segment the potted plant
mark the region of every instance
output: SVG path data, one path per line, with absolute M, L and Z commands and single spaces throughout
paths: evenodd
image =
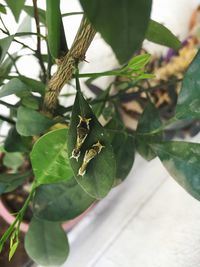
M 145 159 L 150 160 L 157 156 L 177 182 L 196 198 L 200 199 L 199 180 L 200 145 L 187 142 L 166 141 L 163 136 L 164 129 L 181 121 L 198 119 L 200 115 L 199 70 L 200 53 L 198 53 L 185 74 L 175 110 L 169 119 L 161 120 L 159 111 L 154 105 L 147 89 L 144 84 L 155 78 L 153 74 L 147 72 L 147 65 L 151 56 L 146 53 L 137 54 L 145 38 L 149 40 L 178 50 L 181 46 L 180 41 L 164 26 L 150 19 L 152 0 L 127 0 L 119 1 L 79 0 L 84 11 L 81 23 L 71 48 L 67 44 L 62 17 L 63 13 L 60 7 L 60 1 L 46 0 L 46 10 L 39 9 L 35 0 L 28 7 L 23 0 L 17 1 L 7 0 L 0 7 L 1 32 L 5 35 L 0 41 L 0 98 L 15 94 L 18 98 L 16 105 L 0 99 L 0 104 L 9 109 L 9 116 L 0 115 L 2 124 L 9 123 L 9 133 L 4 137 L 1 151 L 2 163 L 0 181 L 0 192 L 2 196 L 19 188 L 26 190 L 26 197 L 17 211 L 13 222 L 0 239 L 0 252 L 4 246 L 6 241 L 10 242 L 10 260 L 18 247 L 20 226 L 28 210 L 31 210 L 29 227 L 25 240 L 26 251 L 33 260 L 42 265 L 60 265 L 66 260 L 69 252 L 69 246 L 65 232 L 61 226 L 64 221 L 74 219 L 85 211 L 94 203 L 105 197 L 113 187 L 121 183 L 127 176 L 134 162 L 135 151 L 139 152 Z M 78 64 L 87 59 L 86 53 L 97 31 L 100 33 L 113 50 L 121 65 L 118 69 L 95 73 L 80 73 Z M 121 117 L 121 98 L 136 97 L 141 93 L 145 94 L 147 100 L 136 130 L 127 129 Z M 13 42 L 20 44 L 22 49 L 27 50 L 39 61 L 40 74 L 37 80 L 26 76 L 19 72 L 16 63 L 24 53 L 11 54 L 9 48 Z M 36 26 L 36 31 L 15 33 L 11 35 L 3 19 L 3 17 L 9 9 L 18 22 L 22 9 L 32 18 Z M 76 92 L 75 99 L 70 106 L 60 105 L 59 96 L 63 86 L 71 81 L 75 83 Z M 124 78 L 111 83 L 103 90 L 93 85 L 93 80 L 105 76 L 116 76 Z M 83 78 L 87 78 L 86 85 L 98 95 L 92 99 L 84 96 L 79 81 Z M 26 45 L 20 38 L 25 35 L 36 36 L 37 48 Z M 57 65 L 57 70 L 52 74 L 53 65 Z M 139 91 L 128 91 L 135 86 Z M 46 28 L 45 34 L 40 30 Z M 115 85 L 118 91 L 112 90 Z

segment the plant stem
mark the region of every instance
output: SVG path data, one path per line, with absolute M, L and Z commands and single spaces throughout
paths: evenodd
M 13 222 L 1 238 L 0 241 L 0 251 L 1 253 L 4 244 L 8 239 L 10 237 L 14 230 L 16 225 L 18 224 L 18 227 L 23 219 L 25 213 L 32 198 L 34 193 L 35 193 L 35 187 L 36 189 L 35 183 L 33 183 L 31 191 L 28 196 L 28 197 L 25 202 L 23 206 L 19 212 L 18 212 L 14 222 Z
M 20 76 L 21 75 L 17 67 L 15 60 L 12 55 L 8 52 L 7 53 L 8 57 L 9 56 L 13 63 L 14 68 L 15 66 L 16 73 Z
M 35 54 L 36 52 L 36 50 L 35 50 L 29 46 L 20 41 L 16 40 L 18 39 L 13 39 L 13 41 L 23 46 L 23 48 L 26 48 L 34 52 Z M 5 34 L 9 36 L 10 36 L 10 33 L 6 31 L 4 31 L 4 30 L 0 28 L 1 31 Z M 17 38 L 17 35 L 16 36 Z
M 9 103 L 5 102 L 2 100 L 0 100 L 0 104 L 5 106 L 9 108 L 13 108 L 16 109 L 17 107 L 16 106 Z
M 1 16 L 0 17 L 0 21 L 1 21 L 4 28 L 7 34 L 10 35 L 10 33 L 3 20 Z
M 115 76 L 118 74 L 115 72 L 121 70 L 119 69 L 115 70 L 107 71 L 103 72 L 91 73 L 82 73 L 77 76 L 80 78 L 91 78 L 95 79 L 99 77 L 106 76 Z
M 89 22 L 86 17 L 83 17 L 78 31 L 71 48 L 67 54 L 63 58 L 59 64 L 57 72 L 53 76 L 49 82 L 46 94 L 44 99 L 43 110 L 48 115 L 52 116 L 56 108 L 57 104 L 57 100 L 60 92 L 64 85 L 72 79 L 74 71 L 75 66 L 81 61 L 85 60 L 85 54 L 93 39 L 96 33 L 96 32 L 93 28 Z
M 35 35 L 40 36 L 40 38 L 46 39 L 46 37 L 40 33 L 34 32 L 17 32 L 19 33 L 15 33 L 15 37 L 26 36 Z
M 36 25 L 37 37 L 37 48 L 36 52 L 37 51 L 36 55 L 38 59 L 39 63 L 43 73 L 43 82 L 46 83 L 47 75 L 46 76 L 46 71 L 42 57 L 41 50 L 41 41 L 40 32 L 39 17 L 37 5 L 37 0 L 33 0 L 34 14 L 35 21 Z
M 66 13 L 62 14 L 62 17 L 65 17 L 75 15 L 82 15 L 85 13 L 81 12 L 69 12 L 71 13 Z
M 15 125 L 15 121 L 10 118 L 6 117 L 2 115 L 0 115 L 0 120 L 5 121 L 13 125 Z

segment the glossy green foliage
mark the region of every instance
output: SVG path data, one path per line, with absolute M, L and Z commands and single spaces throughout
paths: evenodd
M 16 36 L 20 36 L 22 39 L 27 37 L 26 36 L 26 35 L 24 37 L 24 34 L 27 34 L 25 33 L 30 34 L 32 31 L 32 18 L 28 15 L 26 15 L 19 26 L 17 30 Z
M 4 147 L 7 152 L 29 152 L 32 146 L 32 139 L 31 137 L 27 137 L 19 135 L 17 131 L 16 132 L 16 127 L 12 127 L 9 131 L 7 136 L 5 140 Z
M 25 173 L 17 173 L 9 174 L 5 173 L 0 175 L 0 195 L 4 193 L 10 192 L 16 189 L 16 188 L 24 183 L 26 179 L 30 177 L 31 173 L 32 172 L 27 172 Z
M 9 36 L 4 38 L 0 40 L 0 62 L 1 64 L 4 59 L 9 48 L 14 37 L 15 36 L 11 35 Z
M 116 112 L 115 118 L 112 119 L 106 126 L 106 128 L 109 133 L 110 137 L 110 141 L 112 145 L 116 160 L 116 177 L 117 181 L 121 181 L 127 178 L 127 176 L 129 173 L 133 165 L 135 156 L 135 139 L 131 131 L 125 128 L 121 121 L 121 119 L 117 113 Z
M 22 153 L 18 152 L 13 152 L 9 153 L 10 152 L 6 153 L 5 154 L 3 160 L 3 162 L 4 166 L 5 166 L 13 171 L 17 171 L 22 165 L 24 161 L 24 157 L 23 157 Z
M 40 22 L 45 25 L 46 23 L 46 17 L 45 10 L 38 8 L 38 13 Z M 25 5 L 23 9 L 24 9 L 24 10 L 30 17 L 34 18 L 34 8 L 33 6 L 29 6 Z
M 120 62 L 121 63 L 127 62 L 133 55 L 136 50 L 139 49 L 145 36 L 149 21 L 152 1 L 150 0 L 118 0 L 116 4 L 116 0 L 80 0 L 80 1 L 85 12 L 89 19 L 96 29 L 96 30 L 100 32 L 102 36 L 105 40 L 112 48 Z
M 15 54 L 11 54 L 11 57 L 7 57 L 0 66 L 0 86 L 1 84 L 9 74 L 11 70 L 11 69 L 13 66 L 13 62 L 16 62 L 19 57 L 17 54 L 18 53 L 13 53 Z M 11 58 L 12 56 L 12 60 Z
M 27 92 L 29 90 L 26 84 L 22 82 L 17 78 L 12 78 L 14 79 L 11 79 L 8 83 L 4 85 L 0 91 L 0 97 L 4 97 L 9 95 L 16 94 L 23 92 Z
M 67 258 L 69 251 L 69 247 L 67 238 L 66 234 L 62 228 L 59 223 L 39 220 L 35 218 L 33 218 L 29 226 L 28 232 L 25 238 L 25 248 L 29 256 L 38 264 L 45 266 L 57 266 L 63 264 Z
M 36 97 L 31 94 L 24 97 L 21 97 L 21 104 L 25 107 L 36 110 L 38 110 L 41 102 L 40 100 L 41 100 L 40 98 Z
M 200 77 L 199 73 L 200 59 L 200 51 L 199 51 L 186 72 L 183 79 L 181 91 L 178 97 L 178 100 L 175 115 L 176 119 L 199 119 L 200 117 Z
M 56 0 L 46 0 L 46 23 L 48 31 L 48 44 L 50 52 L 52 57 L 56 59 L 57 58 L 64 55 L 68 50 L 65 35 L 64 29 L 62 21 L 62 18 L 60 10 L 60 0 L 54 1 Z
M 23 83 L 27 85 L 28 89 L 29 87 L 32 92 L 37 92 L 41 94 L 42 95 L 44 95 L 45 91 L 45 84 L 40 81 L 32 79 L 28 77 L 24 76 L 19 76 L 19 78 Z
M 175 180 L 187 191 L 194 197 L 200 200 L 200 144 L 195 143 L 181 142 L 171 141 L 173 142 L 168 142 L 152 145 L 152 147 L 162 162 L 165 167 Z
M 42 136 L 34 145 L 30 156 L 32 165 L 33 171 L 37 180 L 37 184 L 45 184 L 56 183 L 65 180 L 70 180 L 73 175 L 73 173 L 69 163 L 67 151 L 67 129 L 58 129 L 60 130 L 55 130 L 48 133 Z
M 3 97 L 14 94 L 17 95 L 23 93 L 27 93 L 32 91 L 34 92 L 38 92 L 42 94 L 43 94 L 44 90 L 44 85 L 43 85 L 39 82 L 35 80 L 25 77 L 21 76 L 23 77 L 15 78 L 11 79 L 8 83 L 3 86 L 0 91 L 0 97 Z
M 4 5 L 0 4 L 0 13 L 6 14 L 7 13 L 6 9 Z
M 77 127 L 80 121 L 79 115 L 83 118 L 90 118 L 89 127 L 89 132 L 87 137 L 81 149 L 81 154 L 77 162 L 75 158 L 70 158 L 71 165 L 74 173 L 75 178 L 85 191 L 95 198 L 99 199 L 105 196 L 109 192 L 112 187 L 116 174 L 115 159 L 112 147 L 109 142 L 107 133 L 97 120 L 88 104 L 79 91 L 76 96 L 75 102 L 73 107 L 72 114 L 69 131 L 68 140 L 68 153 L 69 157 L 71 157 L 73 149 L 75 148 L 77 137 Z M 83 161 L 86 150 L 92 149 L 92 145 L 96 144 L 98 141 L 104 146 L 99 154 L 95 155 L 97 156 L 91 160 L 86 169 L 86 172 L 84 176 L 80 176 L 78 173 Z
M 141 155 L 143 157 L 147 160 L 149 161 L 156 157 L 156 155 L 152 149 L 151 146 L 152 143 L 156 143 L 161 141 L 162 139 L 162 132 L 154 133 L 153 134 L 154 130 L 160 128 L 161 124 L 161 123 L 158 110 L 157 110 L 153 104 L 149 102 L 145 108 L 139 120 L 136 133 L 136 146 L 137 150 Z
M 64 221 L 72 219 L 76 217 L 85 211 L 96 199 L 90 197 L 79 185 L 73 177 L 71 180 L 49 185 L 43 185 L 37 188 L 36 193 L 34 197 L 33 208 L 34 216 L 35 216 L 41 219 L 52 221 Z
M 20 14 L 23 9 L 25 1 L 26 0 L 5 0 L 5 1 L 11 10 L 14 16 L 16 21 L 20 20 L 19 19 Z
M 31 136 L 38 135 L 44 132 L 50 127 L 54 124 L 54 121 L 38 112 L 32 109 L 27 108 L 22 106 L 18 107 L 17 118 L 16 128 L 18 133 L 23 136 Z
M 148 28 L 146 34 L 146 39 L 147 39 L 152 42 L 169 47 L 173 48 L 173 49 L 177 50 L 181 47 L 181 43 L 177 37 L 167 28 L 163 25 L 153 20 L 150 20 Z

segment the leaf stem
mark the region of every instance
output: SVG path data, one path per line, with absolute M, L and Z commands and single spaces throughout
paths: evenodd
M 14 38 L 13 41 L 23 46 L 23 48 L 26 48 L 32 51 L 32 53 L 33 51 L 35 55 L 36 51 L 37 50 L 35 50 L 29 46 L 18 40 Z M 10 36 L 10 33 L 5 31 L 1 28 L 0 29 L 4 34 L 5 34 L 9 36 Z
M 63 13 L 62 16 L 63 17 L 71 16 L 76 15 L 82 15 L 85 13 L 81 12 L 70 12 L 68 13 Z
M 0 17 L 0 21 L 1 21 L 4 28 L 6 32 L 6 34 L 10 35 L 10 33 L 3 20 L 1 16 Z
M 1 252 L 5 243 L 11 235 L 13 232 L 17 224 L 17 227 L 19 227 L 23 219 L 25 213 L 32 198 L 35 192 L 36 187 L 35 182 L 34 182 L 32 186 L 31 192 L 29 194 L 23 206 L 19 212 L 18 212 L 16 217 L 14 221 L 9 227 L 5 233 L 3 235 L 0 240 L 0 252 Z
M 46 83 L 47 75 L 46 76 L 46 71 L 42 57 L 41 50 L 41 41 L 40 32 L 39 17 L 37 5 L 37 0 L 33 0 L 34 14 L 35 21 L 37 34 L 37 48 L 36 52 L 37 51 L 36 55 L 38 59 L 39 63 L 43 73 L 43 82 Z
M 8 122 L 10 124 L 15 125 L 15 121 L 10 118 L 4 116 L 0 114 L 0 120 Z M 1 104 L 1 103 L 0 102 L 0 104 Z
M 14 68 L 15 66 L 16 73 L 20 76 L 21 75 L 17 67 L 16 62 L 12 55 L 8 52 L 7 53 L 7 54 L 10 58 L 13 63 Z
M 78 69 L 77 67 L 76 76 L 75 74 L 76 88 L 77 92 L 81 93 L 79 92 L 81 92 L 80 84 L 78 76 Z

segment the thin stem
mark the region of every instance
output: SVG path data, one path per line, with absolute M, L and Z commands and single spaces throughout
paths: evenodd
M 26 48 L 34 52 L 35 54 L 36 52 L 36 50 L 27 45 L 20 41 L 16 39 L 13 39 L 13 41 L 23 46 L 23 48 Z
M 15 125 L 15 121 L 10 118 L 6 117 L 2 115 L 0 115 L 0 120 L 5 121 L 11 124 Z
M 23 46 L 23 48 L 26 48 L 34 52 L 35 54 L 36 52 L 37 51 L 33 49 L 29 46 L 18 40 L 14 38 L 13 41 Z M 10 36 L 9 32 L 4 31 L 1 27 L 0 29 L 4 34 L 5 34 L 9 36 Z
M 0 104 L 5 106 L 9 108 L 18 108 L 16 106 L 9 103 L 5 102 L 2 100 L 0 100 Z
M 94 73 L 83 73 L 79 74 L 79 78 L 93 78 L 93 79 L 104 76 L 116 76 L 116 72 L 114 69 L 113 71 L 109 71 Z
M 30 191 L 29 195 L 20 211 L 18 212 L 14 222 L 13 222 L 1 238 L 0 241 L 0 252 L 1 252 L 5 242 L 6 242 L 13 232 L 15 228 L 16 225 L 20 225 L 20 224 L 23 219 L 25 213 L 32 198 L 35 192 L 35 190 L 36 186 L 35 181 L 32 186 L 31 193 Z
M 7 53 L 8 57 L 9 56 L 13 63 L 14 68 L 15 66 L 16 73 L 20 76 L 21 75 L 17 67 L 16 62 L 12 55 L 8 52 Z
M 41 68 L 43 73 L 43 82 L 46 82 L 47 77 L 46 72 L 46 71 L 42 57 L 41 50 L 41 41 L 40 32 L 39 17 L 37 5 L 37 0 L 33 0 L 34 14 L 35 21 L 36 25 L 37 35 L 37 51 L 36 49 L 37 53 L 36 54 Z
M 66 13 L 62 14 L 62 17 L 64 17 L 76 15 L 82 15 L 85 13 L 83 12 L 69 12 L 71 13 Z
M 75 64 L 75 74 L 76 88 L 77 92 L 81 92 L 81 89 L 79 80 L 78 75 L 79 73 L 78 64 Z
M 44 39 L 46 39 L 46 37 L 40 33 L 32 32 L 17 32 L 19 33 L 15 33 L 15 37 L 25 36 L 28 35 L 28 36 L 32 35 L 36 35 Z
M 132 135 L 127 132 L 123 130 L 114 129 L 106 128 L 106 131 L 116 133 L 120 133 L 132 138 L 135 139 L 135 137 L 133 133 Z
M 146 136 L 156 134 L 164 130 L 170 125 L 177 121 L 179 119 L 176 117 L 172 117 L 172 118 L 164 123 L 158 128 L 150 132 L 144 133 L 138 133 L 138 135 Z
M 51 70 L 53 62 L 52 63 L 52 58 L 49 48 L 48 44 L 47 46 L 48 52 L 48 60 L 47 75 L 47 80 L 49 81 L 51 78 Z
M 2 23 L 2 24 L 4 27 L 7 34 L 10 35 L 10 33 L 3 20 L 1 16 L 0 15 L 0 20 Z

